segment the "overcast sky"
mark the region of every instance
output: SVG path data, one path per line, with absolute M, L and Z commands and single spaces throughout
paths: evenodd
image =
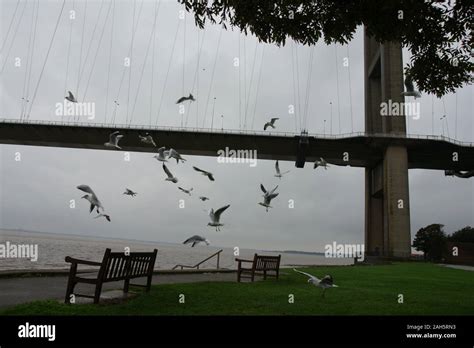
M 131 1 L 118 1 L 115 6 L 97 0 L 83 1 L 66 1 L 55 38 L 51 41 L 63 1 L 40 1 L 36 36 L 31 35 L 34 1 L 21 1 L 9 32 L 10 23 L 17 4 L 17 0 L 5 0 L 0 5 L 1 36 L 0 83 L 1 106 L 0 117 L 18 119 L 23 111 L 22 97 L 29 100 L 30 120 L 66 120 L 54 114 L 55 103 L 62 102 L 67 90 L 71 90 L 81 102 L 95 102 L 96 118 L 92 122 L 125 123 L 127 115 L 133 124 L 170 126 L 209 127 L 232 129 L 246 128 L 260 130 L 269 118 L 278 116 L 277 131 L 296 132 L 304 125 L 311 133 L 347 133 L 364 130 L 363 51 L 362 29 L 358 30 L 349 47 L 319 44 L 314 49 L 310 75 L 309 59 L 313 49 L 289 42 L 283 47 L 258 43 L 254 37 L 208 25 L 205 30 L 198 30 L 191 15 L 179 18 L 182 6 L 173 0 L 160 1 L 153 48 L 153 30 L 155 1 Z M 1 206 L 0 228 L 16 228 L 49 232 L 173 242 L 181 242 L 192 234 L 205 235 L 216 245 L 269 249 L 295 249 L 320 252 L 326 243 L 364 243 L 364 169 L 332 166 L 327 170 L 313 170 L 309 162 L 304 169 L 296 169 L 293 162 L 281 162 L 281 170 L 292 170 L 281 181 L 273 176 L 274 162 L 261 160 L 256 167 L 240 164 L 218 164 L 214 157 L 188 157 L 185 164 L 169 163 L 170 168 L 185 188 L 194 187 L 193 196 L 189 197 L 178 190 L 176 185 L 165 181 L 161 166 L 150 154 L 132 153 L 130 162 L 124 161 L 122 152 L 0 145 Z M 411 170 L 409 175 L 412 237 L 419 228 L 431 223 L 444 223 L 448 233 L 468 225 L 474 225 L 474 180 L 445 177 L 443 171 Z M 445 134 L 462 141 L 473 141 L 473 86 L 467 86 L 439 100 L 425 94 L 421 99 L 421 119 L 409 121 L 409 134 Z M 75 187 L 86 183 L 94 189 L 112 218 L 112 222 L 92 218 L 86 201 L 80 199 L 83 193 Z M 219 233 L 206 226 L 208 219 L 205 209 L 221 207 L 226 204 L 232 205 L 221 217 L 225 225 Z M 275 207 L 268 212 L 256 203 L 261 200 L 260 182 L 268 188 L 278 185 L 280 194 L 271 204 Z M 182 117 L 178 112 L 177 99 L 192 92 L 196 99 Z M 124 63 L 132 44 L 132 22 L 134 12 L 137 24 L 131 59 L 131 80 Z M 215 173 L 216 181 L 212 183 L 192 170 L 192 164 Z M 133 198 L 122 195 L 125 186 L 139 193 Z M 28 62 L 28 43 L 34 42 L 33 59 Z M 297 117 L 288 113 L 288 105 L 296 105 Z M 197 199 L 200 194 L 212 198 L 204 203 Z M 76 199 L 76 209 L 69 209 L 70 199 Z M 295 82 L 299 87 L 293 85 L 294 71 L 300 72 Z M 21 161 L 15 161 L 15 152 L 21 152 Z M 185 199 L 185 208 L 179 208 L 179 199 Z M 76 19 L 68 19 L 74 6 Z M 409 52 L 404 51 L 404 62 L 409 61 Z M 240 58 L 240 67 L 234 67 L 235 58 Z M 289 200 L 294 200 L 294 209 L 289 208 Z M 37 86 L 43 65 L 44 69 L 37 91 Z M 51 42 L 52 46 L 47 61 L 46 56 Z M 348 56 L 349 67 L 342 64 Z M 292 65 L 293 55 L 299 57 Z

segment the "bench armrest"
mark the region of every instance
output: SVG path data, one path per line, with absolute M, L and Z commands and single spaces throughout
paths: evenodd
M 84 260 L 76 259 L 68 256 L 65 258 L 65 262 L 76 264 L 82 264 L 94 266 L 100 266 L 103 264 L 100 262 L 96 262 Z

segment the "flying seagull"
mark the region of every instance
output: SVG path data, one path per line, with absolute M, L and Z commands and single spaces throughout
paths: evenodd
M 183 244 L 188 244 L 192 243 L 191 247 L 193 247 L 197 244 L 201 242 L 206 243 L 208 246 L 210 243 L 211 242 L 207 239 L 203 237 L 198 235 L 194 235 L 183 242 Z
M 188 189 L 188 190 L 181 187 L 178 187 L 178 189 L 182 191 L 190 196 L 191 196 L 191 191 L 194 189 L 192 188 Z
M 152 145 L 155 147 L 157 147 L 156 143 L 154 141 L 152 136 L 147 133 L 146 132 L 145 136 L 138 135 L 141 142 Z
M 199 198 L 202 202 L 203 201 L 209 200 L 209 198 L 204 196 L 199 196 Z
M 178 164 L 179 162 L 180 159 L 184 164 L 184 161 L 186 161 L 186 159 L 182 158 L 180 154 L 175 150 L 171 148 L 170 149 L 168 152 L 169 156 L 168 158 L 175 158 Z
M 271 118 L 271 121 L 266 123 L 265 122 L 264 129 L 265 130 L 269 127 L 273 128 L 274 130 L 275 128 L 275 124 L 274 126 L 275 121 L 279 119 L 280 118 Z
M 166 152 L 165 147 L 162 147 L 158 149 L 158 155 L 152 156 L 155 158 L 159 161 L 163 162 L 167 162 L 166 156 L 170 155 L 169 154 L 169 151 L 167 151 Z
M 209 215 L 211 222 L 208 223 L 208 226 L 216 227 L 216 231 L 220 231 L 220 226 L 222 226 L 225 224 L 220 223 L 220 217 L 223 212 L 228 208 L 230 207 L 230 205 L 226 205 L 226 206 L 219 208 L 215 213 L 213 209 L 210 210 Z
M 179 180 L 175 177 L 173 175 L 166 166 L 167 165 L 163 164 L 163 169 L 167 175 L 166 181 L 170 181 L 174 183 L 177 183 L 178 181 Z
M 208 177 L 210 181 L 215 181 L 215 180 L 212 173 L 208 172 L 194 166 L 193 165 L 193 169 L 199 172 Z
M 285 172 L 282 173 L 280 170 L 279 165 L 278 159 L 275 164 L 275 166 L 276 174 L 274 176 L 279 178 L 280 179 L 281 179 L 283 175 L 291 171 L 289 171 L 289 170 Z
M 413 82 L 409 76 L 406 76 L 404 83 L 405 85 L 406 91 L 402 92 L 401 95 L 404 96 L 412 96 L 416 98 L 420 98 L 421 96 L 421 95 L 418 90 L 417 92 L 414 88 Z
M 119 134 L 119 131 L 115 131 L 109 135 L 109 142 L 104 143 L 104 144 L 106 147 L 110 147 L 118 149 L 120 149 L 122 148 L 118 146 L 119 141 L 123 138 L 123 135 Z
M 106 217 L 104 218 L 108 219 L 106 220 L 110 222 L 111 220 L 109 215 L 105 214 L 100 214 L 95 217 L 94 218 Z
M 325 292 L 327 288 L 335 287 L 339 287 L 337 285 L 333 284 L 333 280 L 332 276 L 328 275 L 324 276 L 321 280 L 311 274 L 293 269 L 296 272 L 300 273 L 309 277 L 308 282 L 314 285 L 323 289 L 322 297 L 324 297 Z
M 188 97 L 182 96 L 184 97 L 179 98 L 176 103 L 177 104 L 179 104 L 187 100 L 194 101 L 195 101 L 195 100 L 192 94 L 190 93 Z
M 126 191 L 122 194 L 128 195 L 133 197 L 137 195 L 137 193 L 127 188 L 126 187 Z
M 326 171 L 327 170 L 328 164 L 326 160 L 324 160 L 321 156 L 320 159 L 315 161 L 314 164 L 314 168 L 315 170 L 318 166 L 320 167 L 324 167 Z
M 264 193 L 263 198 L 264 196 L 264 201 L 257 204 L 264 206 L 265 208 L 266 206 L 266 210 L 268 213 L 268 209 L 273 207 L 270 206 L 270 201 L 279 195 L 279 193 L 275 193 L 275 192 L 278 187 L 277 185 L 272 191 L 267 191 L 263 185 L 262 183 L 260 186 L 261 189 Z
M 74 96 L 71 91 L 68 91 L 68 96 L 65 97 L 65 99 L 73 103 L 77 103 L 77 101 L 75 97 Z
M 90 212 L 92 212 L 95 207 L 98 214 L 99 212 L 100 214 L 99 207 L 103 212 L 104 208 L 96 195 L 92 189 L 87 185 L 80 185 L 76 188 L 90 194 L 86 195 L 85 195 L 81 197 L 89 201 L 90 203 Z

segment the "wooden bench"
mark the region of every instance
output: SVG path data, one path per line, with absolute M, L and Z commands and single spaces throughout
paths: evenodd
M 104 254 L 102 262 L 96 262 L 76 259 L 68 256 L 64 260 L 71 264 L 65 299 L 65 303 L 70 303 L 71 295 L 79 297 L 93 298 L 96 305 L 99 301 L 103 283 L 125 280 L 123 292 L 128 293 L 130 285 L 135 286 L 145 287 L 147 293 L 150 290 L 153 272 L 157 254 L 157 248 L 152 252 L 132 252 L 127 255 L 123 252 L 111 252 L 111 249 L 107 248 Z M 77 275 L 77 265 L 100 266 L 98 274 L 90 277 Z M 74 289 L 77 283 L 85 283 L 95 285 L 95 295 L 74 294 Z M 147 281 L 146 285 L 134 284 L 130 284 L 130 280 L 138 277 L 147 277 Z
M 240 282 L 242 278 L 250 278 L 253 283 L 256 275 L 263 275 L 263 277 L 266 281 L 268 275 L 277 279 L 279 278 L 279 269 L 280 265 L 281 255 L 275 256 L 269 256 L 259 255 L 255 254 L 253 260 L 248 260 L 236 258 L 235 260 L 238 262 L 237 277 L 237 281 Z M 242 263 L 250 263 L 252 264 L 251 268 L 242 267 Z M 272 272 L 270 274 L 267 272 Z

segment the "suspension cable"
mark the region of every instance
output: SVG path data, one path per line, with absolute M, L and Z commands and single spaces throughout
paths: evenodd
M 209 99 L 211 93 L 214 77 L 215 69 L 217 61 L 220 45 L 223 28 L 221 25 L 221 27 L 218 39 L 214 62 L 211 75 L 211 79 L 207 98 L 205 107 L 205 111 L 202 126 L 204 128 L 206 118 L 208 109 Z
M 348 74 L 349 94 L 350 109 L 351 125 L 351 130 L 352 134 L 354 132 L 353 113 L 352 93 L 351 74 L 351 64 L 349 52 L 349 44 L 351 43 L 348 43 L 346 47 L 347 51 L 348 67 Z
M 256 96 L 254 106 L 252 121 L 251 125 L 251 129 L 253 130 L 256 112 L 256 108 L 258 100 L 260 83 L 261 79 L 261 73 L 263 69 L 263 61 L 265 46 L 264 47 L 263 45 L 262 50 L 260 65 L 258 77 L 257 87 L 256 92 Z
M 28 114 L 28 120 L 30 117 L 31 111 L 35 100 L 44 71 L 54 40 L 61 18 L 65 5 L 66 0 L 63 0 L 63 3 L 59 14 L 57 20 L 55 28 L 50 42 L 44 62 L 39 76 L 37 84 L 35 88 L 33 96 L 31 101 L 30 108 Z
M 142 66 L 141 73 L 139 79 L 137 90 L 135 97 L 133 106 L 131 112 L 129 121 L 129 125 L 131 125 L 137 101 L 140 88 L 145 68 L 147 60 L 148 60 L 148 56 L 151 45 L 152 40 L 154 35 L 156 31 L 156 24 L 158 13 L 155 7 L 154 20 L 151 33 L 148 42 L 144 60 Z M 158 12 L 159 10 L 159 5 L 158 7 Z
M 251 73 L 250 80 L 249 88 L 248 92 L 248 96 L 246 96 L 246 102 L 244 118 L 245 129 L 247 129 L 247 113 L 250 97 L 251 90 L 254 72 L 256 58 L 258 45 L 258 41 L 256 41 L 255 47 Z
M 68 82 L 69 68 L 70 54 L 72 38 L 72 33 L 73 23 L 74 21 L 69 17 L 70 24 L 69 29 L 69 38 L 67 54 L 66 71 L 65 82 L 63 92 L 63 99 L 66 94 L 68 90 L 67 86 Z M 74 6 L 75 0 L 72 0 L 72 9 L 74 12 Z M 70 121 L 70 115 L 67 120 Z
M 23 82 L 22 97 L 20 102 L 21 108 L 20 116 L 20 120 L 22 119 L 24 110 L 28 102 L 28 101 L 25 95 L 26 90 L 26 86 L 29 68 L 31 64 L 30 58 L 31 44 L 33 34 L 34 20 L 35 13 L 36 7 L 36 3 L 33 3 L 33 6 L 31 14 L 31 23 L 29 36 L 27 48 L 26 63 L 25 73 Z
M 338 63 L 337 50 L 337 44 L 334 45 L 335 49 L 335 54 L 336 74 L 336 85 L 337 93 L 338 113 L 338 120 L 339 134 L 341 134 L 341 121 L 340 106 L 340 102 L 339 83 Z
M 178 23 L 174 38 L 171 52 L 167 70 L 163 86 L 158 109 L 157 114 L 157 116 L 155 122 L 155 126 L 158 124 L 162 103 L 163 98 L 166 87 L 169 74 L 173 56 L 174 54 L 175 49 L 178 35 L 180 26 L 181 26 L 181 21 L 178 17 Z
M 29 103 L 29 97 L 31 81 L 32 71 L 32 67 L 34 52 L 35 45 L 36 39 L 37 27 L 39 12 L 39 0 L 37 0 L 36 3 L 36 12 L 34 24 L 34 28 L 32 44 L 30 57 L 29 59 L 30 65 L 29 63 L 28 80 L 26 86 L 26 94 L 25 98 Z M 23 111 L 23 120 L 26 116 L 26 113 L 27 107 L 25 104 L 25 107 Z
M 134 31 L 135 23 L 136 4 L 137 0 L 134 0 L 133 10 L 132 27 L 132 35 L 130 48 L 129 55 L 130 62 L 129 69 L 128 88 L 127 97 L 127 104 L 126 115 L 125 124 L 127 123 L 129 115 L 129 109 L 130 91 L 132 72 L 134 60 L 132 59 L 135 33 Z M 137 21 L 137 28 L 138 26 L 138 19 Z M 142 3 L 143 5 L 143 0 Z
M 154 92 L 153 94 L 154 84 L 154 70 L 155 52 L 156 32 L 157 31 L 153 30 L 153 35 L 152 52 L 152 56 L 151 61 L 152 59 L 151 70 L 151 75 L 150 96 L 150 100 L 149 105 L 150 103 L 149 116 L 149 126 L 151 126 L 151 121 L 153 105 L 153 100 Z M 155 21 L 156 23 L 156 18 L 158 14 L 159 7 L 161 3 L 157 0 L 155 2 Z
M 110 37 L 109 52 L 108 66 L 107 77 L 106 98 L 105 106 L 105 110 L 104 123 L 107 123 L 108 105 L 109 94 L 110 78 L 111 62 L 113 43 L 114 24 L 115 22 L 115 2 L 113 2 L 112 16 Z
M 25 2 L 25 5 L 24 5 L 18 21 L 15 27 L 14 31 L 13 36 L 6 54 L 4 62 L 0 71 L 0 74 L 4 73 L 3 72 L 9 57 L 11 50 L 16 38 L 18 30 L 27 6 L 27 2 Z
M 14 20 L 15 17 L 20 3 L 20 0 L 17 0 L 16 6 L 10 22 L 5 38 L 0 49 L 0 53 L 2 53 L 4 47 L 8 39 Z
M 89 75 L 84 93 L 83 99 L 85 102 L 85 100 L 90 82 L 96 63 L 97 58 L 98 54 L 104 34 L 105 30 L 112 6 L 112 2 L 110 2 L 106 16 L 104 21 L 104 25 L 101 32 L 97 48 L 95 55 L 93 59 L 91 70 Z

